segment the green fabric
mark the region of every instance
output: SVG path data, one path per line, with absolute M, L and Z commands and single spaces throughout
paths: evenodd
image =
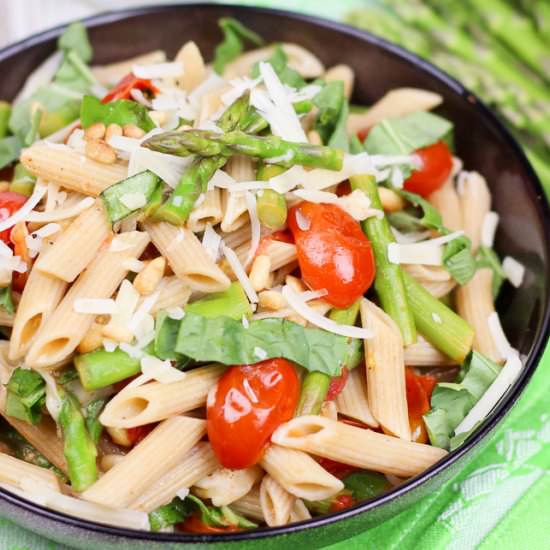
M 548 512 L 550 508 L 550 410 L 547 399 L 550 389 L 550 347 L 546 352 L 534 377 L 523 396 L 482 453 L 457 476 L 431 495 L 396 517 L 377 527 L 344 542 L 331 546 L 330 550 L 362 550 L 368 548 L 388 550 L 444 550 L 478 548 L 482 550 L 514 550 L 526 548 L 536 550 L 550 547 Z M 282 9 L 295 9 L 329 17 L 339 18 L 347 11 L 365 4 L 369 0 L 342 0 L 336 1 L 302 0 L 241 0 L 241 4 L 272 5 Z M 0 550 L 62 550 L 62 547 L 30 533 L 4 520 L 0 520 Z

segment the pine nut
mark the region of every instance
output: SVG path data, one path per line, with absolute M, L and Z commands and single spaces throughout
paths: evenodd
M 138 139 L 144 136 L 146 134 L 145 133 L 142 129 L 137 126 L 133 124 L 127 124 L 123 126 L 122 131 L 124 136 L 130 138 L 134 138 Z
M 94 323 L 88 332 L 81 341 L 77 347 L 78 353 L 87 353 L 95 350 L 101 347 L 103 343 L 103 325 L 98 323 Z
M 99 122 L 94 124 L 87 128 L 84 132 L 84 139 L 89 140 L 96 140 L 105 138 L 106 129 L 105 124 Z
M 105 134 L 105 141 L 109 141 L 111 137 L 116 136 L 122 136 L 122 129 L 120 125 L 113 123 L 107 127 Z
M 249 278 L 254 290 L 259 291 L 268 287 L 271 268 L 271 261 L 268 255 L 260 254 L 255 258 L 251 268 Z
M 393 212 L 402 210 L 404 207 L 404 202 L 402 198 L 396 193 L 392 190 L 388 189 L 384 187 L 379 187 L 378 189 L 381 202 L 385 211 Z
M 87 157 L 98 162 L 105 164 L 114 164 L 116 160 L 116 153 L 114 149 L 109 145 L 102 140 L 91 140 L 87 142 L 85 152 Z
M 151 294 L 157 287 L 163 277 L 166 265 L 166 261 L 163 256 L 159 256 L 148 263 L 137 275 L 134 280 L 133 284 L 136 290 L 143 296 Z

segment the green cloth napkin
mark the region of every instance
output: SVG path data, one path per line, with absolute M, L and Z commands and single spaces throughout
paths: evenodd
M 546 351 L 537 371 L 523 396 L 482 453 L 457 476 L 431 495 L 389 521 L 360 535 L 327 548 L 331 550 L 356 550 L 368 548 L 388 550 L 466 550 L 476 548 L 484 550 L 514 550 L 526 548 L 536 550 L 550 548 L 550 532 L 548 514 L 550 510 L 550 409 L 548 398 L 550 391 L 550 346 Z M 340 19 L 346 11 L 362 5 L 364 0 L 319 1 L 315 0 L 240 0 L 241 4 L 259 5 L 298 10 Z M 0 550 L 64 550 L 62 546 L 37 536 L 5 520 L 0 520 Z

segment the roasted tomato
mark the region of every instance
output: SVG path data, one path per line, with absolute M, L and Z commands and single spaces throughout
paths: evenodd
M 260 460 L 272 434 L 278 426 L 292 418 L 297 405 L 300 389 L 300 384 L 294 366 L 284 359 L 271 359 L 252 365 L 232 366 L 221 378 L 216 387 L 209 396 L 207 407 L 207 416 L 208 436 L 213 449 L 222 465 L 228 468 L 238 469 L 252 466 Z
M 414 170 L 411 175 L 404 183 L 404 188 L 408 191 L 416 193 L 424 197 L 428 197 L 433 192 L 440 188 L 446 180 L 451 172 L 452 168 L 452 155 L 447 145 L 444 142 L 440 141 L 432 145 L 417 150 L 415 153 L 421 160 L 421 166 L 418 170 Z
M 211 526 L 203 522 L 201 518 L 197 515 L 193 515 L 188 517 L 185 521 L 176 526 L 178 530 L 186 532 L 197 533 L 214 533 L 235 532 L 243 530 L 236 526 L 218 527 Z
M 109 102 L 121 99 L 127 99 L 131 98 L 131 90 L 136 89 L 149 91 L 154 94 L 158 93 L 158 89 L 152 84 L 150 80 L 137 78 L 132 73 L 128 73 L 102 100 L 102 103 L 109 103 Z
M 416 374 L 414 370 L 410 368 L 406 368 L 406 387 L 408 410 L 410 427 L 413 441 L 424 443 L 428 442 L 428 437 L 422 416 L 430 410 L 430 401 L 432 392 L 437 381 L 434 376 Z
M 364 234 L 359 224 L 346 212 L 334 204 L 321 204 L 302 202 L 291 209 L 288 217 L 289 227 L 293 234 L 297 248 L 298 260 L 303 280 L 314 290 L 326 289 L 327 293 L 324 299 L 335 307 L 344 308 L 351 305 L 369 289 L 375 277 L 375 266 L 374 257 L 370 242 Z
M 24 195 L 14 192 L 7 191 L 5 192 L 0 192 L 0 221 L 4 221 L 21 208 L 28 198 Z M 0 239 L 5 243 L 9 245 L 11 244 L 10 238 L 13 227 L 3 230 L 0 234 Z
M 326 400 L 333 400 L 341 393 L 345 386 L 347 382 L 349 375 L 349 370 L 345 367 L 343 367 L 340 376 L 333 377 L 330 382 L 329 388 L 327 393 Z

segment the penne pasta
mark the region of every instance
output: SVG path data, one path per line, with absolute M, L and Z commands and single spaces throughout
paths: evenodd
M 260 492 L 259 485 L 251 489 L 246 495 L 231 504 L 231 509 L 238 513 L 250 518 L 255 521 L 264 522 L 264 517 L 260 500 Z
M 352 426 L 317 416 L 300 416 L 279 427 L 272 436 L 272 442 L 285 447 L 299 450 L 360 468 L 403 477 L 410 477 L 416 475 L 437 462 L 447 454 L 445 450 L 425 444 L 417 443 Z
M 430 203 L 440 212 L 444 226 L 453 231 L 462 230 L 464 223 L 463 216 L 459 196 L 454 185 L 454 174 L 451 174 L 443 186 L 430 194 L 428 198 Z
M 127 508 L 156 482 L 176 466 L 205 433 L 206 429 L 206 421 L 180 416 L 175 416 L 158 425 L 144 440 L 135 447 L 119 462 L 81 495 L 83 499 L 98 504 L 115 508 Z
M 312 517 L 309 511 L 306 506 L 302 500 L 298 498 L 295 500 L 290 513 L 290 519 L 289 517 L 291 523 L 308 520 Z
M 312 457 L 306 453 L 271 444 L 266 450 L 260 464 L 272 478 L 278 482 L 287 492 L 297 497 L 313 501 L 326 499 L 333 496 L 343 489 L 343 483 L 319 465 Z
M 250 228 L 248 227 L 249 217 L 246 200 L 246 192 L 230 192 L 226 190 L 223 190 L 222 199 L 223 216 L 220 227 L 224 232 L 236 232 L 241 228 L 245 227 L 248 231 L 248 239 L 250 236 Z
M 477 250 L 481 241 L 481 231 L 483 222 L 486 215 L 491 209 L 491 195 L 485 180 L 481 175 L 476 172 L 461 172 L 458 177 L 459 198 L 463 217 L 463 228 L 467 236 L 471 239 L 473 252 Z
M 208 254 L 195 235 L 186 228 L 178 228 L 166 222 L 160 223 L 146 223 L 145 227 L 153 243 L 167 260 L 175 275 L 188 284 L 191 289 L 206 292 L 215 292 L 224 290 L 230 286 L 230 280 Z
M 198 86 L 206 78 L 206 69 L 202 55 L 198 47 L 195 42 L 189 41 L 184 44 L 175 57 L 175 61 L 182 63 L 184 70 L 184 74 L 176 79 L 176 84 L 185 91 L 190 92 Z
M 125 76 L 132 71 L 134 65 L 139 64 L 151 64 L 164 62 L 166 58 L 165 52 L 161 50 L 155 50 L 122 61 L 104 65 L 99 65 L 91 67 L 92 73 L 99 83 L 106 86 L 112 86 L 118 83 Z
M 367 395 L 368 395 L 365 372 L 359 366 L 350 371 L 347 381 L 343 389 L 336 397 L 335 402 L 338 412 L 343 415 L 360 421 L 372 427 L 378 427 L 379 424 L 372 414 L 368 404 Z
M 150 312 L 154 314 L 163 309 L 175 307 L 182 307 L 186 305 L 191 295 L 191 290 L 185 281 L 182 280 L 175 276 L 169 276 L 162 279 L 157 289 L 160 293 Z
M 271 240 L 266 248 L 265 254 L 269 256 L 271 264 L 271 271 L 276 271 L 296 261 L 297 259 L 297 255 L 296 246 L 293 244 L 275 240 Z
M 367 381 L 369 407 L 374 417 L 380 424 L 384 431 L 405 440 L 411 440 L 405 384 L 405 377 L 403 351 L 403 344 L 400 331 L 393 320 L 377 306 L 364 298 L 361 302 L 361 318 L 363 327 L 372 331 L 373 337 L 365 341 L 365 361 Z
M 417 342 L 406 347 L 404 351 L 404 361 L 407 366 L 422 367 L 448 367 L 457 365 L 456 361 L 453 360 L 442 353 L 420 335 L 417 335 Z
M 65 145 L 41 143 L 40 142 L 22 151 L 20 160 L 27 170 L 36 176 L 49 181 L 53 181 L 67 189 L 91 196 L 98 196 L 103 190 L 127 177 L 127 167 L 120 164 L 104 164 L 93 160 Z
M 142 253 L 149 241 L 146 233 L 136 231 L 122 234 L 116 237 L 119 246 L 124 249 L 113 249 L 112 244 L 103 248 L 97 256 L 69 290 L 54 312 L 38 333 L 26 356 L 26 364 L 33 368 L 53 368 L 68 357 L 76 348 L 94 322 L 95 315 L 76 312 L 74 308 L 75 301 L 79 299 L 103 299 L 111 297 L 129 271 L 124 266 L 124 262 L 131 258 L 136 258 Z
M 208 223 L 213 226 L 221 222 L 222 218 L 222 204 L 220 190 L 219 188 L 215 188 L 204 193 L 204 200 L 199 206 L 195 207 L 189 216 L 187 224 L 188 229 L 189 229 L 195 233 L 203 231 Z
M 15 321 L 14 315 L 8 312 L 4 309 L 0 307 L 0 326 L 7 327 L 12 327 Z
M 168 418 L 175 415 L 190 411 L 204 405 L 209 391 L 215 384 L 225 369 L 223 365 L 213 365 L 198 368 L 186 373 L 182 381 L 164 384 L 157 382 L 126 388 L 120 392 L 108 403 L 100 417 L 101 423 L 105 426 L 120 428 L 130 428 L 147 424 Z
M 0 482 L 10 484 L 22 488 L 23 482 L 39 486 L 45 486 L 55 491 L 59 492 L 60 488 L 58 479 L 53 471 L 26 462 L 3 453 L 0 453 Z
M 263 479 L 260 486 L 260 503 L 264 519 L 269 527 L 285 525 L 290 522 L 290 515 L 295 499 L 296 498 L 289 493 L 274 479 L 267 474 Z

